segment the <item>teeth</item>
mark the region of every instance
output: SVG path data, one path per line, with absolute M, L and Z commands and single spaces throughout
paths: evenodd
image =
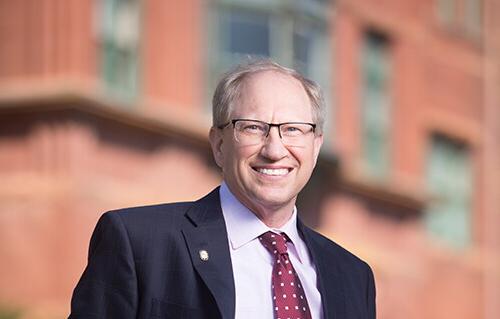
M 275 176 L 279 176 L 284 175 L 288 173 L 288 169 L 284 168 L 279 169 L 275 169 L 259 168 L 258 171 L 259 172 L 263 174 Z

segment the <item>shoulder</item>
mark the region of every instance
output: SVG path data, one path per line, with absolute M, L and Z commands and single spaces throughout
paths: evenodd
M 177 202 L 143 206 L 131 207 L 112 210 L 104 213 L 102 218 L 117 219 L 125 223 L 134 223 L 142 221 L 142 223 L 155 222 L 174 222 L 184 220 L 187 212 L 194 207 L 198 208 L 202 207 L 206 209 L 220 209 L 219 192 L 219 186 L 203 197 L 194 201 Z
M 186 212 L 193 206 L 194 202 L 178 202 L 172 203 L 144 206 L 132 207 L 117 209 L 106 212 L 101 216 L 96 227 L 115 227 L 123 229 L 129 235 L 154 232 L 157 229 L 161 229 L 164 231 L 179 228 L 186 219 L 185 216 Z
M 121 231 L 132 237 L 143 236 L 149 237 L 159 235 L 157 236 L 167 235 L 172 232 L 179 233 L 179 230 L 194 223 L 193 217 L 203 216 L 203 211 L 220 211 L 220 206 L 218 188 L 216 188 L 206 196 L 195 201 L 178 202 L 144 206 L 124 208 L 108 211 L 101 216 L 96 228 L 110 228 L 121 229 Z
M 179 202 L 173 203 L 117 209 L 106 212 L 99 219 L 92 235 L 89 254 L 93 255 L 99 247 L 125 247 L 119 251 L 126 250 L 137 259 L 142 259 L 151 254 L 158 253 L 159 249 L 175 249 L 175 247 L 181 247 L 182 237 L 182 231 L 190 221 L 186 216 L 187 211 L 189 211 L 195 202 Z M 114 248 L 110 251 L 118 251 Z
M 103 214 L 103 216 L 108 216 L 108 218 L 117 218 L 125 221 L 138 219 L 145 220 L 143 219 L 149 220 L 147 219 L 155 220 L 167 218 L 175 218 L 183 215 L 192 206 L 194 202 L 175 202 L 173 203 L 169 203 L 152 205 L 144 206 L 130 207 L 111 210 Z

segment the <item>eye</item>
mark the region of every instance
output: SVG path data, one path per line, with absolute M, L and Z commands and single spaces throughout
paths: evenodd
M 301 130 L 297 127 L 291 126 L 287 127 L 286 126 L 286 131 L 289 132 L 294 132 L 299 131 Z
M 287 124 L 282 127 L 282 134 L 286 135 L 287 136 L 296 136 L 305 134 L 307 131 L 306 127 L 304 125 L 296 124 Z
M 250 134 L 261 134 L 266 132 L 266 130 L 265 125 L 263 125 L 256 123 L 241 123 L 243 124 L 240 129 L 243 132 Z

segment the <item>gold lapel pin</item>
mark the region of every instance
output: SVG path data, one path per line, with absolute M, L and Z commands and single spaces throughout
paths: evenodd
M 199 252 L 199 256 L 202 261 L 208 261 L 209 258 L 208 251 L 204 250 L 200 250 Z

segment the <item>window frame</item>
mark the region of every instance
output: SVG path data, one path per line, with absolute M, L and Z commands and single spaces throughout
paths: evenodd
M 452 138 L 446 134 L 433 132 L 430 136 L 427 153 L 426 163 L 425 180 L 428 190 L 431 195 L 431 200 L 425 212 L 424 222 L 428 235 L 456 250 L 463 250 L 473 245 L 473 228 L 474 182 L 474 155 L 471 147 L 468 143 Z M 440 150 L 440 154 L 435 152 L 437 145 L 446 146 Z M 442 161 L 440 168 L 431 166 L 436 162 Z M 461 160 L 457 154 L 465 154 Z M 451 181 L 444 181 L 447 177 Z M 449 230 L 450 224 L 454 228 Z M 456 206 L 462 204 L 464 206 Z
M 207 115 L 211 109 L 211 95 L 222 73 L 228 70 L 232 65 L 224 62 L 232 60 L 219 50 L 224 46 L 223 36 L 219 31 L 220 27 L 221 15 L 230 10 L 239 10 L 270 15 L 270 58 L 287 67 L 297 68 L 292 57 L 294 26 L 301 25 L 315 26 L 315 37 L 310 61 L 322 61 L 310 64 L 307 76 L 319 83 L 323 90 L 327 113 L 324 130 L 325 133 L 332 131 L 333 113 L 331 109 L 333 92 L 331 83 L 333 75 L 332 68 L 333 43 L 329 25 L 331 21 L 330 14 L 331 2 L 327 0 L 257 0 L 253 1 L 235 0 L 212 0 L 207 10 L 207 29 L 209 33 L 206 43 L 208 50 L 206 68 L 207 89 L 205 96 Z M 333 134 L 325 134 L 325 141 L 324 145 L 331 145 L 328 141 Z
M 94 0 L 94 5 L 96 12 L 94 21 L 98 46 L 99 69 L 101 82 L 106 94 L 113 98 L 123 101 L 133 101 L 139 97 L 140 87 L 140 70 L 141 58 L 140 54 L 141 44 L 142 20 L 142 1 L 138 0 Z M 119 3 L 124 3 L 126 2 L 131 3 L 135 10 L 135 17 L 136 29 L 131 31 L 134 33 L 135 41 L 129 48 L 123 48 L 128 44 L 119 44 L 117 40 L 114 36 L 118 29 L 116 25 L 117 14 L 116 7 Z M 117 67 L 121 64 L 117 59 L 121 58 L 125 60 L 127 72 L 123 73 L 116 70 L 123 70 L 123 67 Z M 120 81 L 114 80 L 118 77 Z M 109 14 L 113 15 L 112 19 Z
M 392 70 L 393 66 L 392 51 L 392 44 L 389 38 L 385 34 L 372 30 L 366 30 L 363 35 L 362 42 L 362 48 L 360 51 L 360 118 L 361 156 L 364 174 L 373 179 L 382 180 L 388 178 L 391 173 L 392 153 L 391 139 L 392 121 Z M 376 84 L 371 78 L 375 76 L 384 78 L 378 79 Z M 378 143 L 375 147 L 372 143 Z

